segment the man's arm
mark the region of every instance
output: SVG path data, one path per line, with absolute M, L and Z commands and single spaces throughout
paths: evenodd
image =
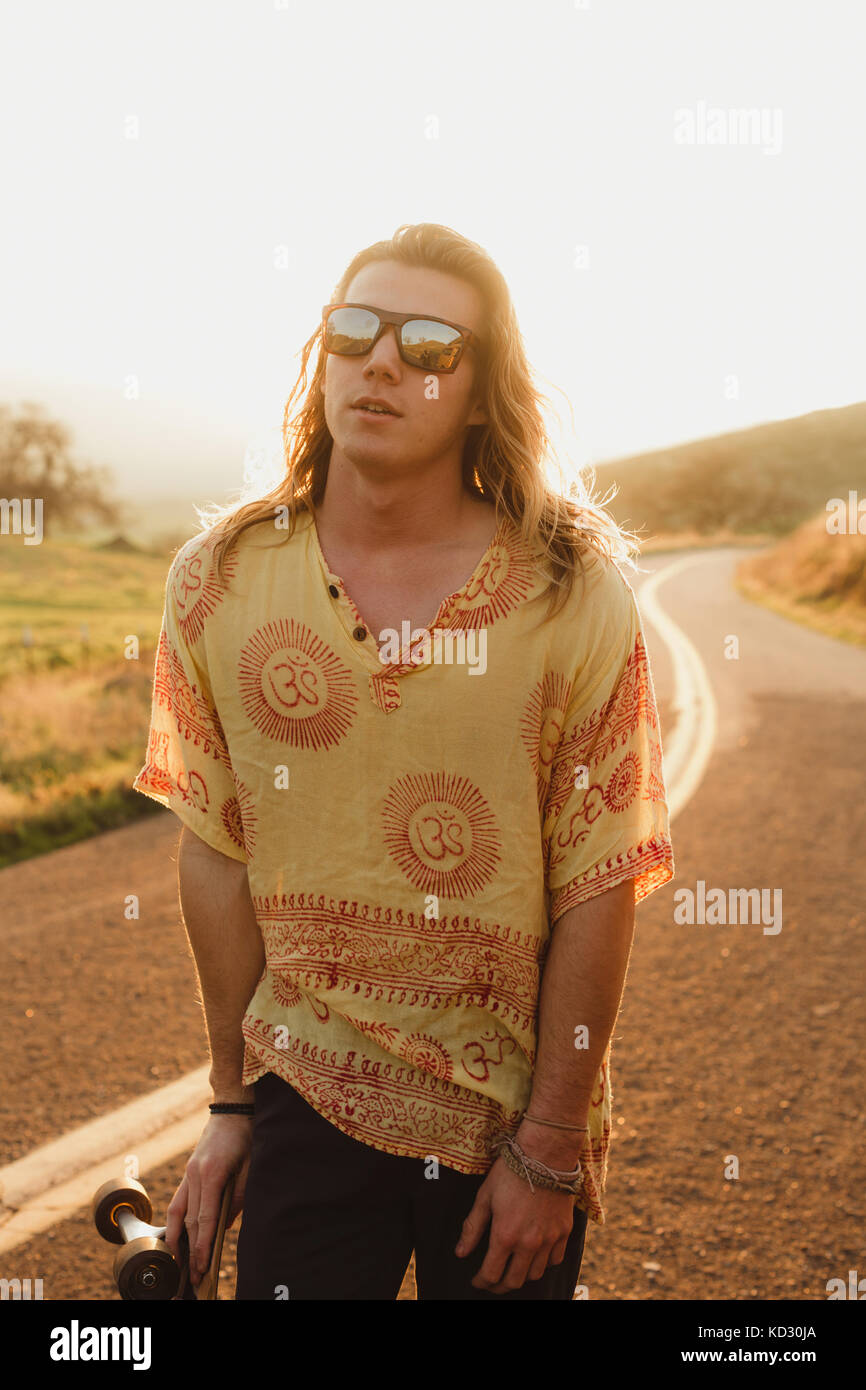
M 537 1060 L 527 1112 L 560 1123 L 585 1126 L 599 1068 L 615 1025 L 621 1001 L 634 930 L 634 884 L 630 880 L 565 912 L 554 927 L 540 990 Z M 576 1166 L 585 1135 L 523 1121 L 515 1136 L 526 1152 L 557 1170 L 572 1170 Z M 576 1029 L 584 1025 L 588 1031 L 587 1048 L 575 1047 Z
M 183 916 L 197 971 L 211 1053 L 210 1082 L 216 1102 L 251 1101 L 252 1089 L 242 1085 L 244 1045 L 242 1027 L 244 1014 L 261 976 L 265 960 L 264 948 L 249 890 L 246 864 L 216 851 L 183 826 L 178 853 L 178 881 Z M 176 1259 L 179 1255 L 179 1237 L 184 1223 L 189 1235 L 191 1280 L 196 1285 L 208 1266 L 223 1188 L 230 1174 L 236 1174 L 230 1224 L 242 1208 L 252 1135 L 252 1118 L 240 1115 L 211 1115 L 168 1209 L 166 1240 Z
M 634 883 L 630 880 L 567 911 L 555 924 L 544 968 L 539 1001 L 538 1048 L 528 1113 L 566 1124 L 586 1125 L 594 1084 L 619 1011 L 634 929 Z M 510 1171 L 500 1157 L 494 1162 L 464 1226 L 457 1252 L 461 1257 L 472 1250 L 492 1217 L 488 1253 L 472 1284 L 498 1293 L 522 1286 L 526 1278 L 540 1278 L 548 1265 L 562 1262 L 573 1222 L 574 1202 L 570 1194 L 529 1186 L 525 1179 Z M 526 1153 L 557 1170 L 574 1170 L 586 1135 L 534 1124 L 524 1118 L 515 1136 Z M 575 1029 L 584 1024 L 588 1030 L 588 1048 L 575 1048 Z
M 241 1081 L 244 1049 L 241 1027 L 246 1009 L 260 979 L 265 961 L 264 948 L 249 890 L 246 863 L 230 858 L 214 849 L 183 826 L 178 853 L 178 883 L 183 916 L 198 975 L 211 1054 L 210 1082 L 215 1102 L 251 1101 L 251 1088 L 244 1088 Z

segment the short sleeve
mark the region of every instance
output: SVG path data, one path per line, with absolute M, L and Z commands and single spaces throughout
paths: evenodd
M 133 789 L 167 806 L 200 838 L 220 852 L 239 861 L 247 862 L 237 789 L 226 740 L 210 686 L 200 630 L 181 621 L 177 598 L 177 584 L 182 577 L 186 546 L 177 553 L 168 574 L 163 616 L 155 662 L 150 725 L 145 763 L 132 783 Z
M 554 757 L 543 819 L 543 839 L 551 926 L 570 908 L 633 878 L 636 903 L 672 878 L 674 871 L 657 707 L 637 602 L 632 589 L 612 561 L 605 561 L 587 603 L 578 610 L 570 695 Z

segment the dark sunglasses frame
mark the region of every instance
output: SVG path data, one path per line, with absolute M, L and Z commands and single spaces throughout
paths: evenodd
M 446 345 L 452 350 L 456 347 L 457 355 L 451 366 L 436 368 L 413 361 L 408 357 L 402 339 L 402 332 L 395 334 L 401 358 L 404 362 L 421 370 L 448 373 L 455 371 L 462 357 L 464 348 L 469 346 L 480 353 L 481 341 L 473 331 L 467 327 L 428 313 L 398 313 L 388 312 L 371 305 L 354 302 L 325 305 L 322 311 L 322 331 L 324 344 L 327 321 L 333 311 L 343 307 L 364 309 L 374 314 L 379 319 L 379 327 L 369 347 L 362 353 L 347 353 L 325 346 L 327 351 L 345 357 L 361 357 L 371 350 L 390 324 L 401 329 L 408 322 L 418 320 L 440 323 L 460 333 L 461 337 L 457 344 Z

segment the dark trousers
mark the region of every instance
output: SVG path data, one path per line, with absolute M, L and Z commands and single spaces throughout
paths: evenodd
M 453 1254 L 463 1223 L 486 1176 L 461 1174 L 440 1164 L 437 1178 L 425 1178 L 425 1161 L 385 1153 L 349 1137 L 320 1115 L 295 1089 L 271 1072 L 255 1083 L 255 1116 L 251 1159 L 237 1250 L 238 1267 L 237 1300 L 340 1300 L 395 1300 L 414 1249 L 419 1300 L 571 1300 L 579 1277 L 586 1230 L 586 1213 L 575 1208 L 574 1224 L 563 1261 L 517 1289 L 498 1294 L 471 1286 L 488 1250 L 489 1226 L 471 1253 L 461 1258 Z

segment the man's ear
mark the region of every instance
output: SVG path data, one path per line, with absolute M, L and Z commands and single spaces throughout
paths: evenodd
M 471 413 L 467 421 L 467 425 L 483 425 L 489 423 L 489 418 L 481 400 L 477 398 Z

